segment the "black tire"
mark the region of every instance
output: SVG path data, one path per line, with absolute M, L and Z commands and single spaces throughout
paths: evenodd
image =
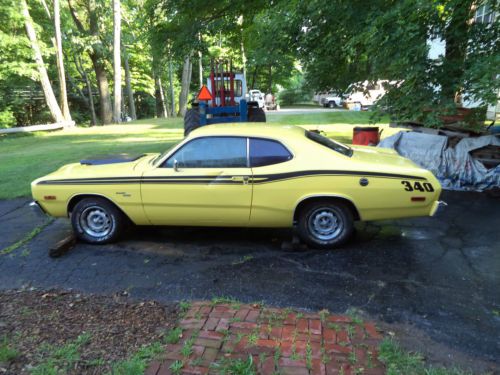
M 336 108 L 337 106 L 335 101 L 331 101 L 328 103 L 328 107 L 331 108 Z
M 97 197 L 90 197 L 83 199 L 76 204 L 71 214 L 71 222 L 74 232 L 78 239 L 91 244 L 103 244 L 115 242 L 122 234 L 128 222 L 123 213 L 113 204 L 105 199 Z
M 266 115 L 263 109 L 262 108 L 254 107 L 249 107 L 248 112 L 249 110 L 248 117 L 248 121 L 251 122 L 266 122 Z
M 199 109 L 197 108 L 192 108 L 188 110 L 187 111 L 184 118 L 184 136 L 188 136 L 190 132 L 200 127 L 200 116 Z
M 309 203 L 300 210 L 298 221 L 298 234 L 302 241 L 314 248 L 321 249 L 331 249 L 340 246 L 350 239 L 354 229 L 354 222 L 353 213 L 347 205 L 341 202 L 321 201 Z M 336 220 L 337 225 L 331 224 L 328 220 Z M 320 220 L 325 220 L 324 224 L 321 224 Z

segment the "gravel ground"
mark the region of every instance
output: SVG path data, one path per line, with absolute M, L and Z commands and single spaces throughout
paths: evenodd
M 16 375 L 29 374 L 52 359 L 60 358 L 71 361 L 71 367 L 63 371 L 68 374 L 102 374 L 110 371 L 113 363 L 127 359 L 142 347 L 160 341 L 165 333 L 175 325 L 178 313 L 176 304 L 160 304 L 156 302 L 148 302 L 132 301 L 123 294 L 108 296 L 85 295 L 67 291 L 7 291 L 0 293 L 0 340 L 8 340 L 9 346 L 17 351 L 17 357 L 6 363 L 0 363 L 0 373 Z M 77 343 L 78 349 L 76 353 L 72 353 L 71 343 Z

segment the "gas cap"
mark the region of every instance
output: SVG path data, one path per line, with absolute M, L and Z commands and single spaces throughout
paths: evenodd
M 359 182 L 361 186 L 367 186 L 369 184 L 369 180 L 366 178 L 361 178 Z

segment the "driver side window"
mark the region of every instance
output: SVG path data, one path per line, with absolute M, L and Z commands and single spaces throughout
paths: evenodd
M 171 156 L 162 166 L 170 169 L 174 167 L 175 159 L 179 168 L 247 168 L 247 142 L 246 138 L 240 137 L 204 137 L 195 139 L 184 145 Z

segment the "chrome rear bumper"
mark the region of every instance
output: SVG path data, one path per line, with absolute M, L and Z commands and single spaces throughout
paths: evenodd
M 430 216 L 433 216 L 438 212 L 442 210 L 442 208 L 448 206 L 448 205 L 446 202 L 442 201 L 435 201 L 432 206 Z

